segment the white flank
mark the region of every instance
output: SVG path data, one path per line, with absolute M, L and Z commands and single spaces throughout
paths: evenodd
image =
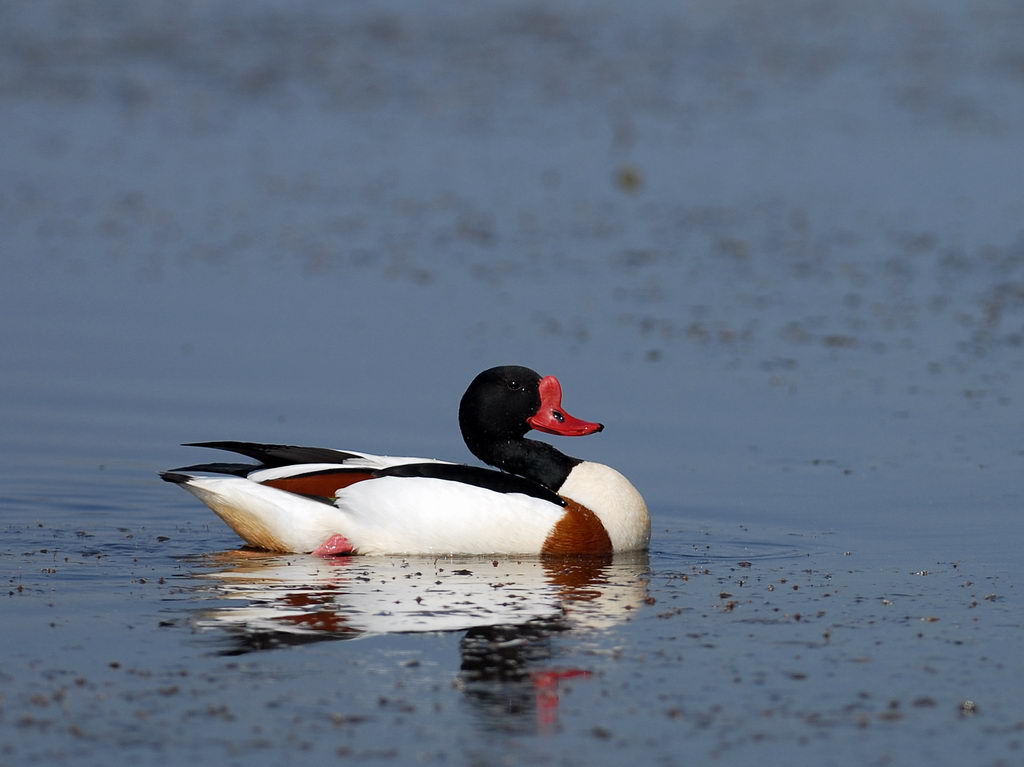
M 195 495 L 210 508 L 250 545 L 269 550 L 302 553 L 311 552 L 338 531 L 341 514 L 335 507 L 298 495 L 255 483 L 244 477 L 194 477 L 181 486 Z
M 647 549 L 650 538 L 650 519 L 648 510 L 640 492 L 620 473 L 607 465 L 591 462 L 583 462 L 574 467 L 558 491 L 562 495 L 578 502 L 593 511 L 599 518 L 606 529 L 616 552 Z
M 352 541 L 361 554 L 403 553 L 408 554 L 442 554 L 537 553 L 554 526 L 564 514 L 564 508 L 546 501 L 519 493 L 499 493 L 472 485 L 430 478 L 407 478 L 386 477 L 353 484 L 340 493 L 336 503 L 345 516 L 346 529 L 340 532 Z
M 435 479 L 387 477 L 356 483 L 340 491 L 336 507 L 239 477 L 194 477 L 182 485 L 206 504 L 250 545 L 273 551 L 310 553 L 334 534 L 345 536 L 360 554 L 444 554 L 537 553 L 564 512 L 562 507 L 540 499 L 516 493 L 498 493 L 471 485 Z

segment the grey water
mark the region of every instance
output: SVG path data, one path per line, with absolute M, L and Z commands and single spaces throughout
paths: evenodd
M 748 764 L 753 758 L 796 764 L 1018 764 L 1024 748 L 1024 651 L 1020 543 L 1024 536 L 1024 209 L 1019 158 L 1024 156 L 1024 10 L 1012 2 L 732 2 L 419 4 L 81 2 L 40 0 L 0 6 L 0 447 L 1 571 L 0 764 L 273 764 L 296 758 L 427 764 Z M 457 398 L 479 369 L 508 362 L 560 376 L 570 413 L 606 424 L 603 434 L 557 443 L 569 453 L 618 467 L 645 493 L 655 522 L 651 552 L 606 562 L 550 564 L 526 557 L 323 559 L 251 553 L 210 512 L 155 473 L 203 458 L 182 442 L 233 438 L 472 461 L 456 429 Z

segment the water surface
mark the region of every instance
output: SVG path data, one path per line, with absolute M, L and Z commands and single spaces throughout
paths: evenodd
M 1019 174 L 1024 118 L 1019 46 L 1024 16 L 1012 3 L 781 3 L 656 3 L 625 13 L 615 4 L 456 6 L 430 13 L 398 1 L 359 9 L 313 5 L 52 2 L 10 3 L 0 12 L 0 163 L 1 351 L 3 649 L 0 763 L 274 764 L 293 757 L 464 764 L 747 763 L 753 759 L 822 764 L 1014 764 L 1024 742 L 1020 590 L 1024 242 Z M 620 468 L 646 494 L 655 522 L 650 554 L 560 567 L 526 558 L 323 560 L 238 553 L 236 537 L 191 497 L 156 479 L 156 471 L 201 460 L 187 440 L 250 439 L 470 460 L 455 427 L 457 399 L 476 371 L 509 362 L 560 376 L 570 412 L 607 424 L 603 434 L 558 446 Z

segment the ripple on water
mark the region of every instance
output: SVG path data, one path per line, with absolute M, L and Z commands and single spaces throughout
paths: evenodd
M 660 529 L 654 536 L 651 554 L 652 564 L 656 569 L 658 564 L 682 560 L 690 563 L 731 561 L 744 562 L 797 559 L 828 551 L 835 548 L 822 540 L 824 533 L 791 532 L 780 528 L 760 526 L 755 530 L 744 525 L 695 523 L 686 519 L 684 515 L 667 515 L 667 520 L 671 527 Z

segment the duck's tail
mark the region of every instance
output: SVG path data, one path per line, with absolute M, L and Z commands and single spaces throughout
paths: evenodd
M 237 475 L 204 476 L 173 469 L 160 474 L 162 479 L 179 485 L 197 497 L 219 516 L 249 545 L 270 551 L 305 553 L 314 551 L 335 534 L 344 534 L 344 514 L 328 500 L 311 498 L 259 484 Z

